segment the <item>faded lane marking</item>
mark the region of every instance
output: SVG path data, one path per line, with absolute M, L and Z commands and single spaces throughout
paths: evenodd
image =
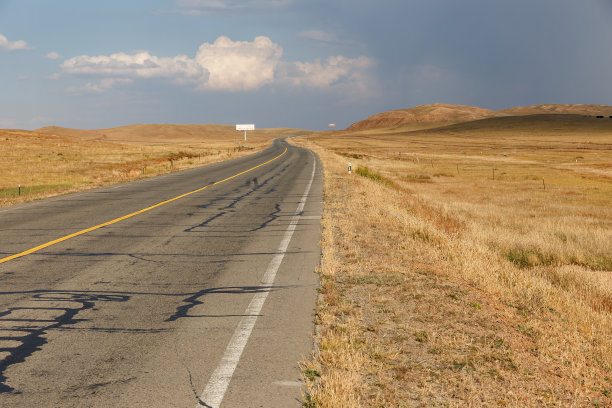
M 272 384 L 277 386 L 294 387 L 301 387 L 305 384 L 303 382 L 299 381 L 277 381 L 272 383 Z
M 279 155 L 263 163 L 224 179 L 195 190 L 161 202 L 154 205 L 101 224 L 82 230 L 46 243 L 19 253 L 0 259 L 0 264 L 38 251 L 56 244 L 101 228 L 110 225 L 146 212 L 163 205 L 204 190 L 212 186 L 220 184 L 265 165 L 281 157 L 287 152 L 287 147 L 285 150 Z

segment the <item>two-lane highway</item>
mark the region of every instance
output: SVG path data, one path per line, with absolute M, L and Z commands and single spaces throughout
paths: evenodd
M 318 281 L 315 270 L 319 263 L 320 216 L 322 196 L 321 164 L 313 153 L 277 140 L 267 150 L 244 158 L 116 186 L 36 202 L 0 210 L 0 406 L 26 407 L 177 407 L 216 406 L 275 407 L 300 406 L 301 395 L 299 361 L 312 351 L 313 315 Z

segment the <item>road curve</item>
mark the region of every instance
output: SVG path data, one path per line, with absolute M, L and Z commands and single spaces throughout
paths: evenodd
M 301 383 L 297 362 L 312 352 L 312 323 L 318 279 L 314 271 L 320 260 L 319 248 L 322 183 L 321 164 L 312 152 L 277 140 L 265 151 L 243 158 L 130 183 L 35 202 L 0 210 L 0 406 L 22 407 L 219 407 L 300 407 Z

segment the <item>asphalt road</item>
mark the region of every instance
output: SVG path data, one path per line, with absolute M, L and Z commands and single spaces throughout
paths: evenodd
M 111 187 L 44 200 L 0 210 L 0 406 L 25 407 L 300 407 L 302 390 L 298 362 L 312 352 L 313 317 L 318 280 L 314 270 L 320 262 L 320 216 L 322 197 L 321 165 L 313 153 L 277 140 L 267 150 L 244 158 Z

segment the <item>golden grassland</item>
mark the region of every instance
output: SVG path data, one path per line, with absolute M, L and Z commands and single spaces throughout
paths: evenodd
M 119 128 L 90 131 L 60 128 L 43 128 L 38 131 L 0 130 L 0 156 L 2 160 L 0 175 L 0 206 L 6 206 L 51 196 L 103 186 L 161 174 L 242 156 L 267 147 L 273 138 L 304 133 L 293 129 L 271 129 L 249 132 L 246 144 L 242 132 L 235 132 L 231 126 L 209 125 L 135 125 Z
M 93 140 L 115 142 L 123 144 L 140 145 L 150 145 L 211 144 L 220 144 L 225 146 L 229 143 L 238 144 L 244 144 L 243 133 L 235 131 L 235 126 L 210 124 L 185 124 L 181 125 L 155 124 L 137 124 L 112 128 L 93 130 L 86 130 L 74 129 L 51 126 L 38 129 L 34 132 L 41 134 L 67 136 L 87 140 Z M 271 129 L 259 129 L 248 132 L 247 145 L 266 143 L 273 137 L 291 136 L 298 134 L 304 134 L 304 130 L 283 128 L 273 128 Z
M 540 115 L 526 117 L 496 118 L 422 131 L 402 128 L 356 132 L 328 132 L 292 140 L 316 151 L 323 162 L 325 174 L 325 207 L 323 217 L 321 292 L 316 313 L 318 353 L 302 366 L 308 385 L 304 406 L 339 407 L 484 406 L 513 407 L 540 406 L 612 406 L 612 120 L 575 116 Z M 353 174 L 346 172 L 351 161 Z

